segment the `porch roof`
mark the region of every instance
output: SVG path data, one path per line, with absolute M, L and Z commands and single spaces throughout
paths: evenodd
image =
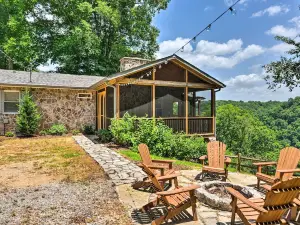
M 185 60 L 177 55 L 172 55 L 153 61 L 152 61 L 146 64 L 124 71 L 113 74 L 109 76 L 105 79 L 102 81 L 108 81 L 125 76 L 129 74 L 135 73 L 135 72 L 150 68 L 157 65 L 164 63 L 167 60 L 177 60 L 189 68 L 196 71 L 208 79 L 211 83 L 216 85 L 221 88 L 223 88 L 227 86 L 221 82 L 195 66 Z

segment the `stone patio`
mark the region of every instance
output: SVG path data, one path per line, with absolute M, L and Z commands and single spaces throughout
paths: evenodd
M 135 190 L 131 187 L 131 184 L 137 181 L 141 181 L 146 176 L 144 172 L 137 166 L 114 151 L 101 144 L 96 144 L 85 136 L 73 136 L 74 140 L 92 157 L 99 163 L 110 178 L 115 184 L 119 198 L 126 208 L 134 223 L 135 224 L 150 224 L 153 216 L 156 216 L 163 213 L 163 208 L 156 208 L 155 214 L 143 213 L 139 211 L 141 207 L 150 201 L 155 198 L 155 194 L 147 192 Z M 191 214 L 191 207 L 186 212 L 181 214 L 179 218 L 175 221 L 170 221 L 166 224 L 171 224 L 190 225 L 194 224 L 203 225 L 229 225 L 231 218 L 231 212 L 218 210 L 198 202 L 197 205 L 198 221 L 192 221 Z M 235 173 L 229 173 L 228 181 L 234 184 L 255 187 L 257 181 L 255 176 L 247 174 Z M 197 170 L 181 170 L 178 179 L 180 186 L 186 186 L 192 184 L 197 184 L 196 177 L 197 179 L 201 171 Z M 236 225 L 242 225 L 237 214 L 236 217 Z

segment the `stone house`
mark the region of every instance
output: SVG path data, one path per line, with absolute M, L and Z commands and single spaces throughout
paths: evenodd
M 7 70 L 0 70 L 0 133 L 15 129 L 15 119 L 18 112 L 18 106 L 24 89 L 29 88 L 35 101 L 39 107 L 42 115 L 41 129 L 45 129 L 56 123 L 65 124 L 68 129 L 78 129 L 85 125 L 93 125 L 99 129 L 105 129 L 109 127 L 111 118 L 120 118 L 127 112 L 132 115 L 143 116 L 161 119 L 175 131 L 183 131 L 189 134 L 197 134 L 210 137 L 215 135 L 215 100 L 216 92 L 225 87 L 221 82 L 176 55 L 152 61 L 138 58 L 125 57 L 120 60 L 120 72 L 107 77 L 34 72 L 30 76 L 30 72 Z

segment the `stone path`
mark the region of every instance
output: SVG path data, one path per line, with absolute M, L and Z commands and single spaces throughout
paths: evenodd
M 144 172 L 138 166 L 126 159 L 120 155 L 101 144 L 96 144 L 86 137 L 82 135 L 83 136 L 73 136 L 74 140 L 101 166 L 111 179 L 115 185 L 128 184 L 134 183 L 136 181 L 141 181 L 146 176 Z

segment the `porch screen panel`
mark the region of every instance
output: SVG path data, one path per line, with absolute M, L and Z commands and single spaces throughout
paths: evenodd
M 114 89 L 111 87 L 107 87 L 106 90 L 106 123 L 107 127 L 110 126 L 111 122 L 111 118 L 114 118 Z
M 193 88 L 189 88 L 188 91 L 188 98 L 189 104 L 188 102 L 189 117 L 211 117 L 212 115 L 211 108 L 212 104 L 211 97 L 211 90 L 204 90 Z
M 152 116 L 152 88 L 153 87 L 149 86 L 129 85 L 127 86 L 121 86 L 120 89 L 120 115 L 122 118 L 127 111 L 130 115 L 135 115 L 139 117 L 147 116 L 150 117 Z

